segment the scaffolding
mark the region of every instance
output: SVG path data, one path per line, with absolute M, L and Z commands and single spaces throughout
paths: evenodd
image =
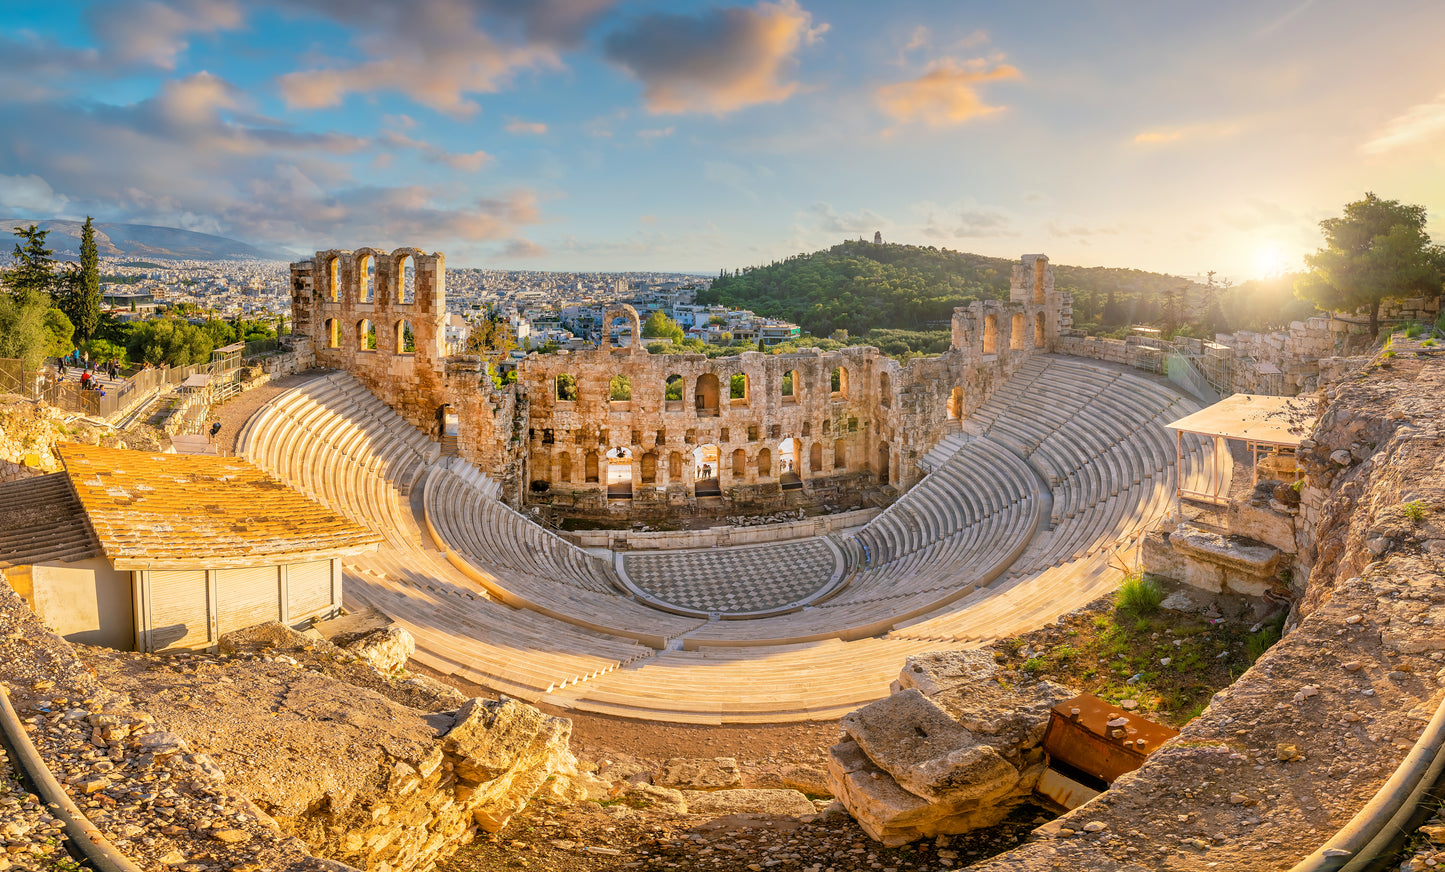
M 1178 336 L 1173 340 L 1164 339 L 1160 330 L 1152 327 L 1136 326 L 1126 341 L 1131 350 L 1130 361 L 1135 368 L 1166 376 L 1202 398 L 1211 401 L 1230 395 L 1233 391 L 1236 362 L 1234 349 L 1211 341 Z

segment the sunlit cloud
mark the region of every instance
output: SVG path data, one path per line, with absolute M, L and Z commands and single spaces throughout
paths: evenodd
M 900 123 L 920 123 L 933 127 L 957 125 L 979 117 L 1000 111 L 1005 107 L 987 105 L 979 91 L 979 86 L 988 82 L 1023 78 L 1019 70 L 1009 64 L 993 63 L 980 59 L 961 62 L 948 57 L 935 63 L 917 79 L 880 86 L 874 93 L 880 109 Z
M 147 63 L 163 69 L 174 69 L 177 57 L 189 48 L 189 38 L 194 34 L 203 34 L 238 28 L 243 22 L 242 7 L 234 0 L 183 0 L 167 2 L 160 0 L 129 0 L 125 2 L 100 3 L 92 6 L 92 28 L 110 55 L 121 61 Z
M 21 175 L 0 175 L 0 211 L 11 217 L 61 217 L 66 216 L 69 198 L 54 191 L 44 179 L 34 174 Z M 7 233 L 10 228 L 0 228 Z
M 913 208 L 925 216 L 919 232 L 925 237 L 942 240 L 1006 237 L 1019 235 L 1013 216 L 1003 209 L 978 203 L 969 198 L 963 202 L 949 206 L 928 202 L 918 204 Z
M 382 142 L 395 147 L 415 150 L 427 161 L 444 165 L 461 172 L 476 172 L 493 160 L 492 156 L 481 150 L 469 153 L 453 153 L 431 143 L 418 140 L 395 131 L 386 131 L 381 136 Z
M 521 135 L 541 135 L 547 132 L 548 126 L 545 122 L 527 121 L 516 118 L 509 118 L 504 129 L 509 133 Z
M 1433 141 L 1445 135 L 1445 94 L 1441 94 L 1434 101 L 1413 106 L 1385 123 L 1383 132 L 1360 147 L 1362 152 L 1373 155 L 1384 154 L 1395 150 Z
M 698 16 L 659 13 L 642 17 L 630 29 L 614 32 L 603 41 L 606 57 L 643 83 L 646 108 L 655 114 L 700 113 L 725 114 L 748 106 L 785 101 L 802 87 L 792 77 L 798 49 L 818 41 L 829 25 L 814 22 L 811 14 L 792 0 L 762 3 L 752 8 L 734 7 L 712 10 Z
M 355 43 L 366 59 L 357 63 L 335 60 L 325 67 L 289 72 L 278 79 L 282 96 L 292 108 L 317 109 L 340 105 L 350 93 L 399 92 L 428 107 L 458 117 L 471 116 L 479 107 L 470 95 L 501 91 L 520 71 L 562 68 L 561 51 L 576 44 L 587 27 L 613 0 L 557 0 L 522 3 L 463 0 L 413 0 L 404 4 L 387 0 L 273 0 L 278 3 L 318 12 L 356 30 Z
M 1133 144 L 1148 146 L 1159 146 L 1194 141 L 1225 138 L 1237 134 L 1241 129 L 1240 123 L 1233 121 L 1222 121 L 1149 129 L 1137 133 L 1132 139 Z
M 890 229 L 892 225 L 882 216 L 871 210 L 866 208 L 851 212 L 839 212 L 829 203 L 821 201 L 813 204 L 806 212 L 799 215 L 800 222 L 811 229 L 831 234 L 858 235 L 865 235 L 870 238 L 875 231 Z

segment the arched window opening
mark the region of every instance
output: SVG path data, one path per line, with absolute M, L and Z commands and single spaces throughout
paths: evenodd
M 568 373 L 561 373 L 556 378 L 556 400 L 563 402 L 575 402 L 578 397 L 578 389 L 575 375 Z
M 832 370 L 830 377 L 830 396 L 835 399 L 844 398 L 848 397 L 848 374 L 846 368 L 842 367 L 837 367 Z
M 584 469 L 584 477 L 586 483 L 599 483 L 599 463 L 597 451 L 588 451 L 585 456 Z
M 719 406 L 720 384 L 717 376 L 712 373 L 706 373 L 698 377 L 695 388 L 695 407 L 699 417 L 716 417 L 719 413 Z
M 368 319 L 363 319 L 357 324 L 358 345 L 358 349 L 362 351 L 375 351 L 377 348 L 377 340 L 375 324 Z
M 959 419 L 963 417 L 964 403 L 964 392 L 962 387 L 954 387 L 949 396 L 947 413 L 949 419 Z
M 683 457 L 681 452 L 674 451 L 670 453 L 668 460 L 668 479 L 671 484 L 682 481 L 682 471 Z
M 667 377 L 665 385 L 665 409 L 669 412 L 682 411 L 684 398 L 684 380 L 679 374 L 672 374 Z
M 415 302 L 415 259 L 411 255 L 403 254 L 396 260 L 396 301 L 401 304 L 411 304 Z
M 1020 350 L 1024 350 L 1026 346 L 1026 318 L 1022 311 L 1014 314 L 1012 318 L 1010 338 L 1010 349 L 1015 351 Z
M 884 407 L 891 407 L 892 387 L 890 374 L 886 372 L 882 372 L 879 379 L 880 399 L 880 404 Z
M 700 497 L 721 495 L 719 474 L 720 468 L 720 450 L 716 444 L 705 444 L 698 447 L 691 452 L 694 474 L 695 495 Z
M 738 448 L 733 452 L 732 461 L 732 473 L 736 476 L 744 476 L 746 473 L 746 454 L 743 448 Z
M 809 471 L 815 473 L 821 473 L 824 471 L 823 466 L 823 449 L 822 444 L 818 442 L 814 442 L 811 447 L 809 453 Z
M 339 302 L 340 296 L 339 257 L 334 256 L 328 259 L 327 266 L 327 281 L 329 288 L 329 296 L 331 302 Z
M 415 339 L 410 321 L 403 320 L 396 323 L 396 354 L 408 354 L 415 353 Z
M 375 258 L 369 254 L 361 254 L 358 259 L 357 267 L 358 277 L 358 303 L 374 303 Z
M 572 462 L 569 452 L 564 451 L 559 455 L 557 467 L 559 481 L 570 483 L 572 479 Z
M 794 404 L 798 402 L 800 382 L 799 375 L 796 371 L 788 371 L 783 374 L 781 382 L 780 391 L 782 402 L 786 404 L 790 403 Z
M 846 471 L 847 467 L 847 447 L 844 439 L 838 439 L 834 441 L 833 471 Z
M 551 480 L 552 464 L 550 454 L 540 450 L 533 454 L 532 465 L 533 491 L 540 490 L 536 485 L 539 481 L 546 486 Z
M 782 441 L 778 447 L 778 477 L 784 489 L 801 488 L 802 484 L 801 471 L 801 442 L 791 437 Z
M 609 387 L 609 401 L 616 403 L 625 403 L 630 402 L 632 395 L 632 389 L 630 379 L 627 375 L 618 374 L 611 379 Z
M 742 373 L 735 373 L 730 378 L 730 405 L 735 406 L 747 406 L 749 401 L 749 381 L 747 375 Z
M 340 346 L 339 339 L 339 320 L 334 318 L 326 320 L 327 347 L 332 348 L 337 348 Z
M 772 477 L 772 472 L 771 451 L 767 448 L 763 448 L 758 451 L 756 462 L 757 471 L 760 478 L 768 478 Z
M 983 345 L 983 354 L 996 354 L 998 350 L 998 319 L 996 314 L 989 314 L 985 316 L 984 324 Z
M 1035 318 L 1035 323 L 1034 344 L 1037 349 L 1044 349 L 1046 345 L 1046 324 L 1044 312 L 1037 312 Z
M 650 451 L 643 454 L 641 458 L 640 467 L 641 481 L 645 484 L 655 484 L 657 477 L 657 462 L 658 458 L 655 452 Z
M 887 486 L 890 482 L 890 451 L 888 443 L 884 442 L 879 444 L 878 449 L 878 467 L 877 472 L 879 483 Z

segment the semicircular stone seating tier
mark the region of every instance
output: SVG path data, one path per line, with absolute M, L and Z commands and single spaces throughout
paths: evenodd
M 756 546 L 764 558 L 804 568 L 819 598 L 768 617 L 736 620 L 698 599 L 690 615 L 656 608 L 631 576 L 650 559 L 679 555 L 628 555 L 620 564 L 580 549 L 500 502 L 495 482 L 457 457 L 440 457 L 436 446 L 347 373 L 326 373 L 272 400 L 247 422 L 238 445 L 244 456 L 336 511 L 378 530 L 386 538 L 378 552 L 345 561 L 346 605 L 375 607 L 417 636 L 416 661 L 432 669 L 524 699 L 588 711 L 679 723 L 770 722 L 835 718 L 883 695 L 908 656 L 927 650 L 970 647 L 1047 622 L 1091 600 L 1118 583 L 1108 558 L 1166 510 L 1174 492 L 1173 438 L 1160 425 L 1198 407 L 1158 382 L 1067 358 L 1040 355 L 977 411 L 984 436 L 952 435 L 924 460 L 932 471 L 884 512 L 853 534 Z M 698 557 L 687 566 L 722 583 L 738 567 Z M 1183 470 L 1198 488 L 1211 467 L 1192 443 Z M 739 611 L 778 605 L 752 593 Z

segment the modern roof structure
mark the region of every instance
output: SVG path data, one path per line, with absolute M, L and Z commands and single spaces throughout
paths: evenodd
M 1306 437 L 1313 425 L 1315 414 L 1308 401 L 1295 397 L 1283 397 L 1243 394 L 1235 394 L 1206 408 L 1166 424 L 1167 428 L 1178 431 L 1278 446 L 1296 447 Z
M 381 537 L 312 501 L 244 460 L 209 456 L 165 454 L 66 443 L 59 448 L 66 472 L 103 553 L 116 569 L 158 569 L 211 568 L 312 560 L 373 550 Z

